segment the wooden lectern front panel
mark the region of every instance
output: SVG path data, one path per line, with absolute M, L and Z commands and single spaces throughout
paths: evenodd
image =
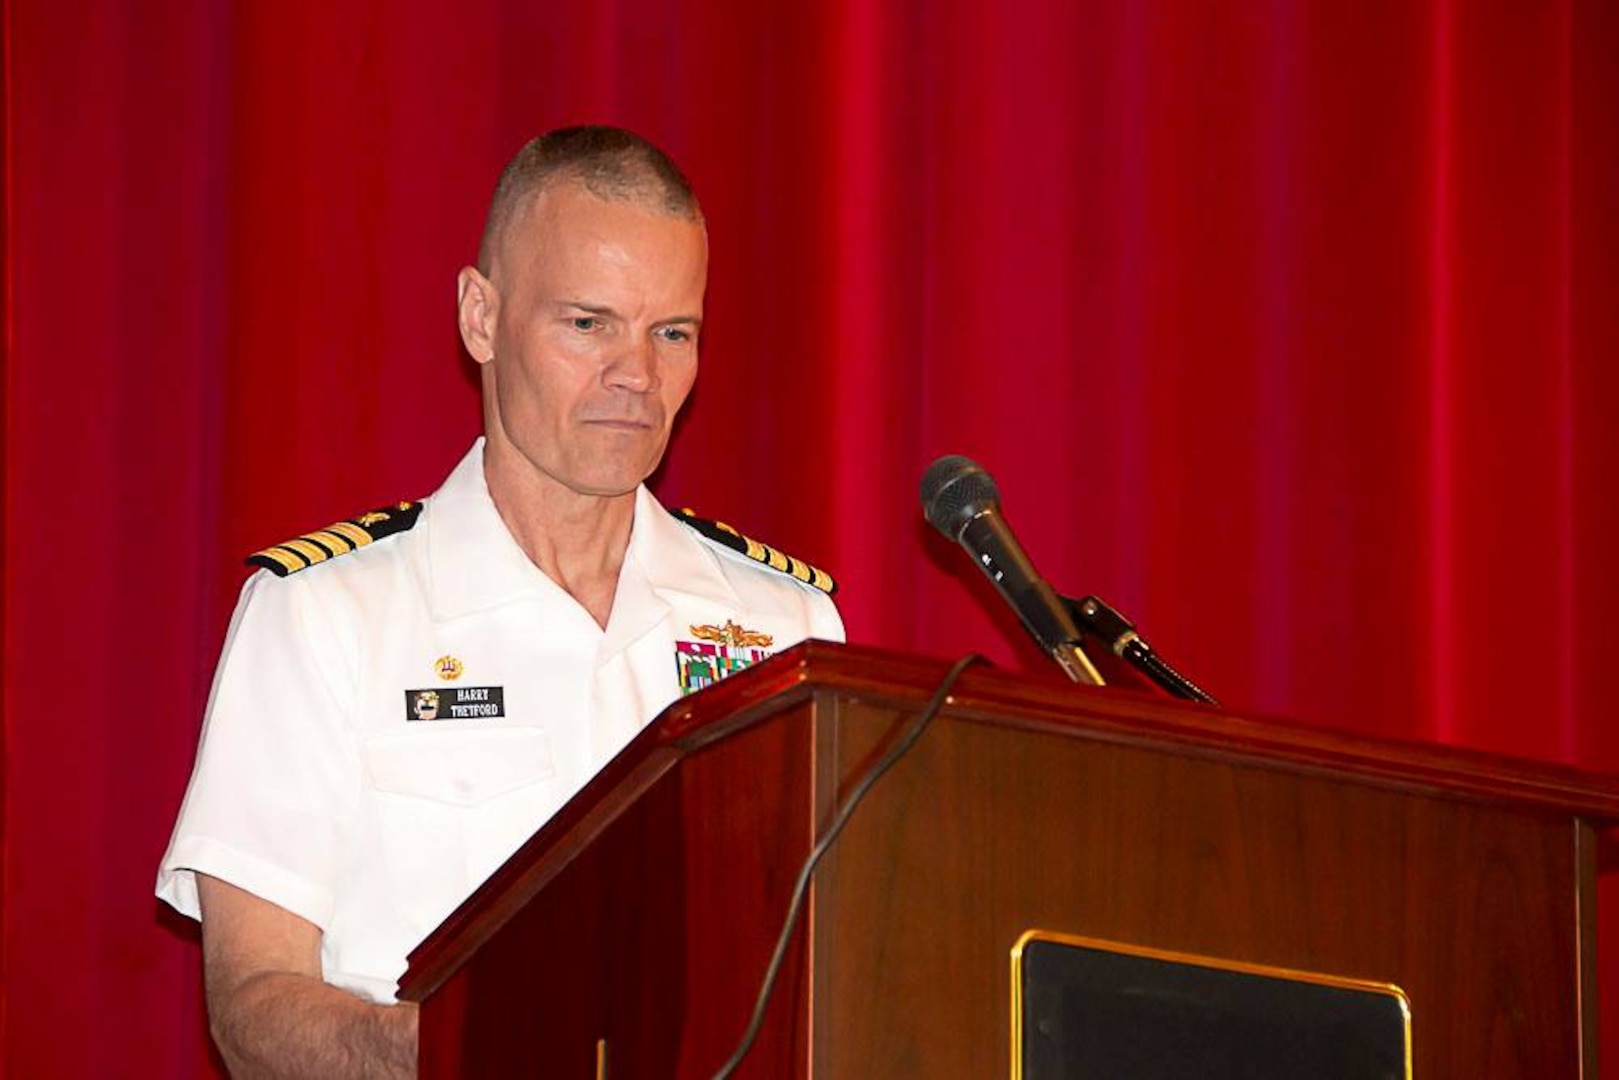
M 1541 1078 L 1579 1075 L 1578 927 L 1580 920 L 1575 828 L 1567 819 L 1199 755 L 1175 755 L 1074 737 L 1032 734 L 1013 740 L 990 726 L 946 714 L 868 799 L 821 874 L 816 903 L 815 993 L 831 1004 L 815 1026 L 816 1076 L 1006 1076 L 1010 1058 L 1009 957 L 1020 935 L 1034 929 L 1399 986 L 1410 996 L 1416 1076 Z M 827 767 L 847 776 L 904 718 L 897 712 L 856 705 L 827 730 Z

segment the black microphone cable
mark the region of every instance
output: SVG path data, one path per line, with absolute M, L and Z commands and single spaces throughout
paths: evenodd
M 848 823 L 855 809 L 879 779 L 915 745 L 947 700 L 953 686 L 969 666 L 985 660 L 980 654 L 970 653 L 956 661 L 936 687 L 934 694 L 890 749 L 862 775 L 839 806 L 826 832 L 811 850 L 797 877 L 786 916 L 756 998 L 750 1022 L 735 1050 L 714 1075 L 714 1080 L 727 1080 L 749 1052 L 761 1028 L 769 1001 L 816 867 Z

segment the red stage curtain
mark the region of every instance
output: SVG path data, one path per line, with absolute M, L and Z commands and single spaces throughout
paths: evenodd
M 7 0 L 3 550 L 4 719 L 3 1072 L 20 1076 L 209 1075 L 195 936 L 149 898 L 153 873 L 187 777 L 208 679 L 247 551 L 379 503 L 428 493 L 477 430 L 476 388 L 453 329 L 453 274 L 473 253 L 489 188 L 504 158 L 539 129 L 592 119 L 627 124 L 663 143 L 691 172 L 711 218 L 714 264 L 701 385 L 657 488 L 666 500 L 730 520 L 838 573 L 852 638 L 940 654 L 986 649 L 1004 664 L 1040 664 L 966 562 L 920 523 L 915 482 L 934 455 L 964 451 L 998 476 L 1009 515 L 1059 588 L 1109 597 L 1165 652 L 1234 707 L 1619 771 L 1615 649 L 1619 364 L 1619 8 L 1602 0 L 1551 2 L 835 2 L 781 5 L 715 0 L 550 4 Z M 1619 1016 L 1619 967 L 1607 963 L 1605 1012 Z

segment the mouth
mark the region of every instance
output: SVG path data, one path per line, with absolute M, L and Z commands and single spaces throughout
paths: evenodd
M 589 426 L 615 431 L 630 432 L 642 432 L 652 430 L 655 426 L 648 421 L 625 419 L 593 419 L 583 422 Z

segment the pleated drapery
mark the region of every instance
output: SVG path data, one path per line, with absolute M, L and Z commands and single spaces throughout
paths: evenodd
M 1060 590 L 1104 595 L 1186 672 L 1242 711 L 1619 771 L 1615 645 L 1619 364 L 1619 7 L 1597 1 L 910 2 L 762 5 L 730 0 L 619 0 L 615 4 L 82 2 L 8 0 L 6 18 L 4 472 L 0 605 L 5 667 L 0 1072 L 20 1076 L 211 1076 L 195 933 L 149 898 L 153 875 L 187 777 L 209 679 L 249 551 L 378 504 L 428 494 L 478 430 L 476 383 L 454 332 L 454 273 L 473 256 L 493 177 L 524 138 L 559 124 L 601 120 L 633 127 L 664 145 L 690 172 L 710 220 L 713 266 L 699 387 L 656 488 L 665 501 L 728 520 L 837 574 L 852 639 L 948 656 L 976 648 L 1011 666 L 1043 665 L 973 568 L 920 520 L 915 485 L 935 455 L 966 452 L 997 476 L 1009 519 Z M 1604 1016 L 1619 1016 L 1619 956 L 1604 943 Z M 1608 1021 L 1605 1058 L 1619 1070 L 1619 1027 Z M 1619 916 L 1604 885 L 1605 943 Z

